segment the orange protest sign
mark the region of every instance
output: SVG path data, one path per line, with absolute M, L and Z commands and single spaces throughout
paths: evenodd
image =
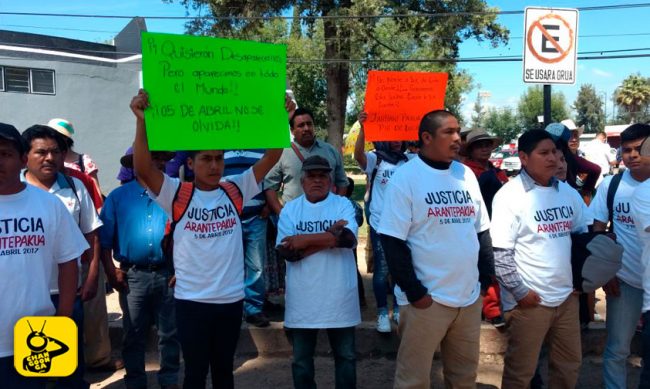
M 364 125 L 365 137 L 366 141 L 417 140 L 419 122 L 425 113 L 438 109 L 443 109 L 448 73 L 408 72 L 384 71 L 370 71 L 368 77 L 364 109 L 368 116 Z

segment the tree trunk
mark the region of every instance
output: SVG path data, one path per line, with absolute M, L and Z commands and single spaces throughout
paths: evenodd
M 343 133 L 345 122 L 346 108 L 347 98 L 349 90 L 349 62 L 342 62 L 340 63 L 327 63 L 326 68 L 327 94 L 328 142 L 334 146 L 337 150 L 341 150 Z M 329 60 L 334 59 L 339 59 L 346 60 L 350 58 L 350 43 L 349 38 L 350 32 L 341 27 L 345 22 L 341 21 L 339 26 L 335 19 L 324 19 L 325 59 Z M 322 14 L 325 15 L 336 8 L 334 2 L 330 0 L 322 1 Z M 339 1 L 339 8 L 349 8 L 351 4 L 350 0 Z

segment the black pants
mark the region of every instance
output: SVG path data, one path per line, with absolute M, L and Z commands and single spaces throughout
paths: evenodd
M 176 299 L 176 319 L 178 335 L 185 363 L 185 375 L 183 387 L 187 389 L 194 389 L 205 388 L 208 368 L 210 368 L 213 388 L 234 388 L 233 369 L 233 359 L 240 332 L 243 308 L 243 300 L 228 304 L 212 304 Z

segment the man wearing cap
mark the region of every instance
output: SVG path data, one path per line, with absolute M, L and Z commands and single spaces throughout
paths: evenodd
M 354 327 L 361 322 L 357 288 L 356 265 L 353 252 L 356 246 L 357 226 L 354 209 L 347 198 L 330 193 L 332 182 L 330 174 L 332 170 L 327 159 L 316 155 L 304 160 L 300 180 L 304 194 L 286 203 L 280 214 L 277 240 L 279 256 L 287 260 L 285 306 L 285 327 L 293 349 L 292 375 L 295 388 L 315 388 L 313 356 L 319 329 L 326 329 L 335 359 L 336 388 L 356 388 L 356 364 Z
M 431 365 L 434 353 L 439 345 L 442 353 L 443 371 L 447 387 L 474 387 L 479 358 L 479 345 L 481 318 L 481 292 L 486 289 L 494 276 L 493 265 L 490 261 L 489 218 L 476 177 L 469 168 L 456 161 L 460 147 L 460 127 L 455 116 L 446 110 L 431 111 L 422 117 L 419 128 L 420 154 L 399 168 L 391 178 L 385 196 L 385 203 L 378 231 L 391 274 L 397 284 L 394 292 L 400 306 L 399 331 L 402 337 L 398 352 L 394 388 L 429 388 Z
M 557 168 L 557 150 L 552 137 L 547 131 L 532 130 L 524 133 L 518 140 L 519 157 L 522 163 L 522 170 L 518 176 L 504 185 L 495 196 L 493 203 L 492 233 L 496 274 L 501 286 L 501 299 L 508 330 L 508 345 L 505 357 L 502 388 L 527 388 L 535 372 L 542 343 L 547 338 L 549 349 L 549 388 L 573 388 L 577 380 L 581 361 L 580 328 L 578 318 L 578 298 L 573 292 L 571 256 L 571 233 L 586 232 L 589 221 L 578 193 L 566 184 L 555 179 Z
M 650 166 L 650 136 L 646 136 L 646 138 L 639 143 L 635 142 L 633 149 L 629 152 L 640 155 L 634 159 L 633 166 L 640 165 L 646 173 L 646 179 L 636 187 L 632 195 L 631 206 L 632 216 L 640 242 L 642 246 L 641 262 L 645 267 L 642 279 L 643 293 L 643 299 L 642 308 L 644 323 L 645 323 L 642 334 L 643 344 L 643 368 L 639 384 L 639 388 L 645 388 L 650 387 L 650 324 L 650 281 L 650 178 L 648 178 Z M 636 124 L 633 126 L 648 134 L 650 131 L 650 126 L 646 125 Z
M 337 189 L 337 193 L 341 195 L 345 194 L 348 183 L 343 166 L 341 154 L 328 143 L 316 139 L 314 133 L 315 127 L 312 112 L 304 108 L 297 108 L 289 120 L 294 141 L 291 148 L 284 149 L 280 159 L 267 176 L 263 187 L 268 189 L 266 193 L 268 203 L 274 214 L 279 215 L 283 205 L 278 199 L 277 192 L 282 185 L 282 202 L 285 203 L 303 194 L 303 190 L 300 181 L 302 164 L 305 159 L 314 155 L 321 156 L 327 160 L 332 169 L 332 180 Z
M 113 190 L 106 199 L 100 216 L 104 224 L 100 231 L 100 240 L 103 259 L 103 263 L 110 263 L 114 257 L 120 264 L 113 283 L 120 293 L 120 304 L 122 309 L 124 330 L 122 354 L 126 370 L 125 381 L 126 387 L 135 389 L 147 387 L 147 376 L 145 370 L 145 350 L 147 335 L 152 324 L 157 326 L 160 357 L 160 369 L 158 373 L 158 384 L 165 389 L 177 388 L 179 365 L 180 346 L 177 338 L 176 331 L 173 288 L 168 285 L 173 273 L 169 263 L 164 261 L 161 245 L 167 219 L 164 210 L 148 196 L 148 192 L 141 180 L 135 179 Z M 173 153 L 161 152 L 152 152 L 152 162 L 156 169 L 163 171 L 166 162 L 173 157 Z M 129 153 L 120 159 L 121 166 L 133 169 L 133 154 Z
M 603 288 L 607 296 L 607 318 L 606 322 L 607 334 L 607 341 L 603 357 L 603 380 L 606 388 L 627 388 L 627 376 L 626 367 L 630 349 L 630 343 L 635 332 L 643 301 L 643 274 L 645 267 L 642 261 L 642 244 L 638 237 L 635 225 L 636 220 L 632 217 L 631 210 L 633 203 L 632 197 L 635 189 L 650 177 L 650 159 L 642 159 L 640 152 L 642 143 L 650 134 L 650 126 L 642 124 L 634 124 L 625 129 L 621 134 L 621 143 L 622 157 L 627 169 L 617 176 L 606 177 L 598 188 L 596 195 L 589 207 L 594 217 L 593 231 L 606 231 L 611 220 L 610 231 L 616 234 L 617 242 L 624 247 L 622 266 L 616 276 Z
M 78 268 L 77 259 L 89 246 L 63 203 L 55 196 L 21 181 L 21 171 L 27 163 L 27 145 L 16 129 L 11 125 L 0 123 L 0 213 L 2 217 L 0 230 L 0 386 L 10 388 L 46 388 L 44 380 L 22 377 L 14 369 L 13 356 L 14 352 L 13 337 L 14 324 L 23 316 L 45 316 L 54 314 L 71 317 L 77 289 Z M 59 275 L 58 279 L 59 301 L 56 310 L 50 297 L 50 283 L 53 267 L 57 268 Z

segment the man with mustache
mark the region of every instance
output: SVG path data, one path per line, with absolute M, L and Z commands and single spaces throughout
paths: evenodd
M 98 289 L 99 269 L 99 249 L 97 239 L 97 229 L 102 225 L 91 198 L 87 190 L 81 181 L 75 178 L 65 175 L 61 172 L 67 150 L 67 145 L 61 135 L 51 128 L 43 125 L 35 125 L 24 131 L 23 136 L 28 147 L 27 158 L 27 168 L 24 172 L 24 179 L 27 183 L 53 194 L 61 200 L 90 245 L 90 249 L 81 258 L 84 267 L 88 269 L 86 278 L 80 283 L 79 293 L 75 301 L 73 317 L 78 327 L 79 339 L 83 339 L 83 320 L 84 316 L 82 302 L 94 298 Z M 84 366 L 83 342 L 79 344 L 79 365 L 72 377 L 62 378 L 59 383 L 76 381 L 77 387 L 88 387 L 87 383 L 83 382 Z M 54 266 L 50 283 L 50 291 L 54 304 L 58 307 L 59 297 L 59 290 L 57 286 L 58 272 Z
M 282 185 L 282 202 L 285 203 L 303 194 L 302 186 L 300 181 L 302 164 L 305 159 L 315 155 L 325 158 L 328 162 L 332 170 L 333 185 L 337 187 L 337 194 L 344 195 L 348 184 L 347 177 L 343 168 L 341 153 L 335 149 L 329 143 L 316 139 L 313 115 L 308 109 L 302 107 L 295 110 L 289 122 L 294 141 L 292 147 L 284 150 L 279 161 L 267 175 L 264 184 L 267 201 L 273 213 L 279 216 L 282 206 L 278 199 L 277 192 Z
M 440 345 L 444 372 L 446 387 L 463 388 L 475 387 L 476 371 L 478 365 L 481 316 L 481 293 L 490 283 L 494 275 L 489 238 L 489 218 L 475 174 L 467 167 L 456 161 L 460 147 L 460 126 L 456 117 L 448 111 L 438 110 L 425 114 L 419 125 L 420 154 L 399 168 L 392 177 L 386 190 L 382 215 L 378 230 L 390 272 L 396 282 L 395 293 L 400 309 L 399 332 L 402 338 L 398 352 L 394 388 L 429 388 L 431 365 L 434 353 Z
M 313 358 L 319 329 L 326 329 L 335 360 L 336 388 L 356 388 L 355 326 L 360 323 L 360 311 L 357 290 L 356 264 L 353 251 L 356 246 L 357 227 L 354 209 L 347 198 L 330 193 L 331 181 L 331 168 L 327 160 L 319 156 L 311 156 L 304 161 L 300 180 L 304 194 L 286 204 L 281 213 L 278 226 L 277 246 L 280 257 L 287 259 L 285 325 L 293 350 L 292 370 L 295 389 L 316 388 Z

